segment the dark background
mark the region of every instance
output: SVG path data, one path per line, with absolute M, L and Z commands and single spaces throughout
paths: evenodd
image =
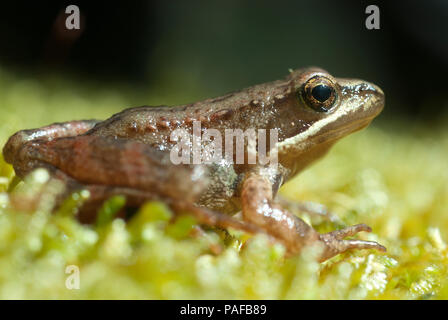
M 448 1 L 439 0 L 411 1 L 231 1 L 69 1 L 9 2 L 0 4 L 0 65 L 9 69 L 24 71 L 38 75 L 48 73 L 75 74 L 81 78 L 98 80 L 105 84 L 122 82 L 147 89 L 186 91 L 200 87 L 198 99 L 214 96 L 257 83 L 274 80 L 285 76 L 288 69 L 312 65 L 323 67 L 337 77 L 349 77 L 365 79 L 381 86 L 387 97 L 386 116 L 408 116 L 417 120 L 430 121 L 447 112 L 448 104 L 446 93 L 448 62 Z M 78 4 L 82 14 L 81 31 L 65 30 L 65 7 L 69 4 Z M 380 7 L 381 30 L 367 30 L 365 26 L 365 9 L 370 3 Z

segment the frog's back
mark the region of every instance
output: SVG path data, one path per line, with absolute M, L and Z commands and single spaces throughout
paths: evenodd
M 98 124 L 85 134 L 90 135 L 96 135 L 105 137 L 109 137 L 129 139 L 133 139 L 151 145 L 157 146 L 163 150 L 168 147 L 167 143 L 169 139 L 169 135 L 172 130 L 180 125 L 186 119 L 182 119 L 185 111 L 182 107 L 154 106 L 141 106 L 127 109 L 114 115 L 108 119 Z
M 270 129 L 275 128 L 279 129 L 279 136 L 280 140 L 305 128 L 297 112 L 289 106 L 288 95 L 290 88 L 290 80 L 279 80 L 257 85 L 219 97 L 179 106 L 144 106 L 127 109 L 98 124 L 86 134 L 133 139 L 155 146 L 163 150 L 170 150 L 173 144 L 170 140 L 170 133 L 177 129 L 184 129 L 192 135 L 194 122 L 198 121 L 202 129 L 211 128 L 219 130 L 224 138 L 224 129 Z M 286 132 L 292 128 L 284 120 L 285 118 L 296 124 L 292 127 L 293 132 Z

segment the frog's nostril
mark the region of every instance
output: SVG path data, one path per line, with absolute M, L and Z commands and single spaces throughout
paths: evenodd
M 374 84 L 366 82 L 365 85 L 365 90 L 366 94 L 372 99 L 368 99 L 371 101 L 370 108 L 372 111 L 376 109 L 375 114 L 379 114 L 384 107 L 385 102 L 385 98 L 384 93 L 380 87 Z
M 381 96 L 384 96 L 384 93 L 380 87 L 376 85 L 371 83 L 367 83 L 368 90 L 369 90 Z
M 374 84 L 363 80 L 357 79 L 348 79 L 338 78 L 338 82 L 342 89 L 342 94 L 355 95 L 370 95 L 372 94 L 379 98 L 384 98 L 384 93 L 381 88 Z
M 376 86 L 377 90 L 377 92 L 381 94 L 383 97 L 384 95 L 384 93 L 380 87 Z

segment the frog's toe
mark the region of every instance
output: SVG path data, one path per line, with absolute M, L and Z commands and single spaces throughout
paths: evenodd
M 374 241 L 354 240 L 339 240 L 338 246 L 341 251 L 342 252 L 346 251 L 350 249 L 375 249 L 382 252 L 386 252 L 386 248 L 378 243 Z
M 374 241 L 370 241 L 358 240 L 354 239 L 344 240 L 345 236 L 346 237 L 352 236 L 361 231 L 371 232 L 371 228 L 364 224 L 360 224 L 320 235 L 320 239 L 324 245 L 324 251 L 321 257 L 321 261 L 324 261 L 336 255 L 347 251 L 353 249 L 375 249 L 382 252 L 386 252 L 386 248 L 380 244 Z
M 368 225 L 364 224 L 359 224 L 351 226 L 342 229 L 333 231 L 328 233 L 323 236 L 327 237 L 332 238 L 340 240 L 344 239 L 344 238 L 352 236 L 362 231 L 369 232 L 373 231 L 372 230 Z

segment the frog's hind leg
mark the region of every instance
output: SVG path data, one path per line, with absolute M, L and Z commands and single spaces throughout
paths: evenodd
M 69 138 L 61 138 L 51 141 L 32 141 L 23 146 L 18 154 L 19 163 L 27 163 L 29 167 L 52 167 L 52 176 L 62 180 L 68 185 L 71 192 L 84 188 L 90 192 L 90 197 L 80 215 L 82 221 L 91 222 L 95 216 L 99 205 L 108 198 L 115 195 L 122 195 L 127 198 L 127 202 L 130 206 L 137 207 L 147 200 L 163 200 L 176 211 L 188 212 L 194 215 L 200 223 L 223 228 L 229 227 L 252 233 L 262 231 L 251 223 L 243 223 L 227 215 L 193 205 L 200 195 L 208 186 L 208 167 L 200 165 L 174 165 L 171 161 L 169 152 L 161 151 L 143 143 L 128 140 L 86 135 Z
M 3 153 L 5 161 L 11 164 L 15 164 L 17 154 L 23 145 L 34 140 L 49 141 L 58 138 L 76 136 L 84 133 L 93 128 L 100 120 L 78 120 L 80 121 L 75 121 L 60 123 L 54 123 L 50 125 L 36 129 L 22 130 L 17 132 L 9 138 L 3 149 Z
M 252 224 L 239 221 L 228 215 L 213 211 L 197 206 L 190 202 L 181 199 L 165 198 L 150 192 L 131 188 L 104 186 L 100 185 L 87 185 L 82 188 L 90 192 L 90 197 L 84 205 L 79 213 L 79 218 L 81 222 L 88 223 L 95 221 L 98 210 L 105 200 L 113 196 L 120 195 L 126 197 L 126 207 L 136 208 L 140 207 L 144 202 L 152 200 L 163 201 L 177 213 L 181 212 L 191 214 L 195 217 L 200 224 L 221 228 L 231 228 L 253 234 L 261 232 L 263 230 Z
M 98 211 L 105 201 L 113 196 L 119 195 L 126 197 L 126 207 L 131 208 L 139 208 L 144 202 L 152 200 L 164 202 L 176 212 L 182 212 L 191 214 L 197 219 L 198 223 L 214 227 L 223 228 L 231 228 L 253 234 L 263 231 L 259 228 L 252 224 L 239 221 L 228 215 L 206 209 L 180 199 L 163 198 L 156 194 L 146 191 L 131 188 L 117 187 L 98 185 L 87 185 L 83 186 L 76 182 L 69 177 L 65 177 L 64 181 L 70 181 L 71 188 L 67 190 L 72 192 L 83 189 L 89 191 L 89 197 L 80 209 L 78 215 L 78 219 L 83 223 L 92 223 L 96 220 Z M 66 174 L 59 171 L 57 175 L 59 178 Z M 118 216 L 125 217 L 124 210 Z M 66 192 L 64 196 L 68 196 L 71 192 Z

